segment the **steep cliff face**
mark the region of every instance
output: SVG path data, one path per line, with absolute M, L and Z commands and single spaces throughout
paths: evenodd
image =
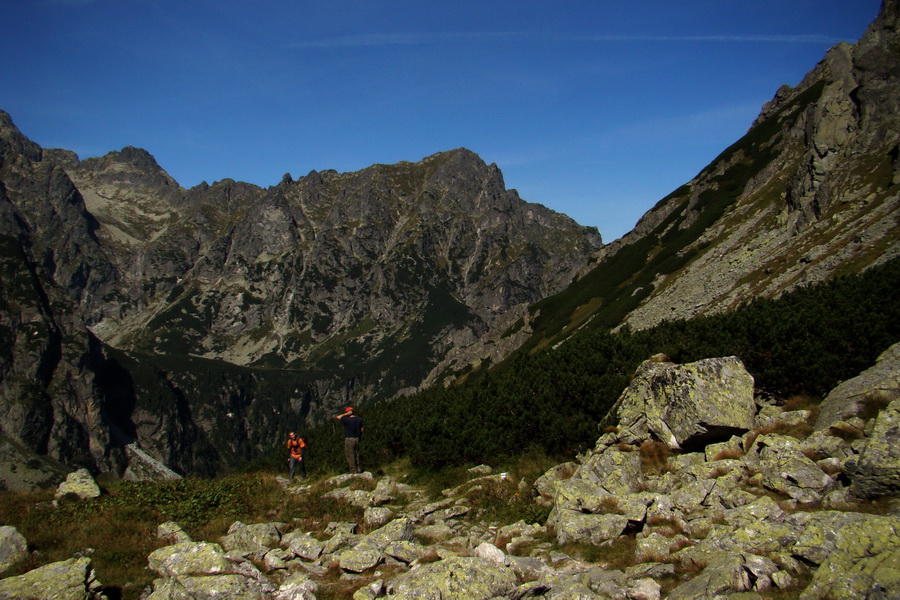
M 538 323 L 537 346 L 559 340 L 559 325 L 564 322 L 616 327 L 624 323 L 637 330 L 663 321 L 725 311 L 759 296 L 773 297 L 796 287 L 827 280 L 842 273 L 856 273 L 900 255 L 900 66 L 900 34 L 898 30 L 898 2 L 885 2 L 879 16 L 856 45 L 836 45 L 795 89 L 784 85 L 764 108 L 745 136 L 729 148 L 695 178 L 662 200 L 642 218 L 632 232 L 600 250 L 598 266 L 558 299 L 537 306 L 544 323 Z
M 5 113 L 0 113 L 0 294 L 0 420 L 4 433 L 25 451 L 50 455 L 69 464 L 112 464 L 116 457 L 109 454 L 109 438 L 102 403 L 95 394 L 93 366 L 103 359 L 97 341 L 86 328 L 81 316 L 92 298 L 104 296 L 115 282 L 116 274 L 94 234 L 97 225 L 86 210 L 80 194 L 59 166 L 44 160 L 41 149 L 17 132 Z
M 129 149 L 98 159 L 64 163 L 100 224 L 99 239 L 110 249 L 122 278 L 117 291 L 125 298 L 115 314 L 107 310 L 91 316 L 93 332 L 116 348 L 155 354 L 200 356 L 240 365 L 327 371 L 339 381 L 355 381 L 362 398 L 384 397 L 434 381 L 444 370 L 462 368 L 475 357 L 463 354 L 448 360 L 447 353 L 510 323 L 538 298 L 563 288 L 601 245 L 597 230 L 580 227 L 567 217 L 519 199 L 515 191 L 506 190 L 499 170 L 465 149 L 435 155 L 420 162 L 375 166 L 356 173 L 314 172 L 295 181 L 289 177 L 269 189 L 228 181 L 182 191 L 144 151 Z
M 900 41 L 896 5 L 891 1 L 857 45 L 840 44 L 794 89 L 783 87 L 765 107 L 748 134 L 669 202 L 684 216 L 657 230 L 659 237 L 689 228 L 692 219 L 702 218 L 715 201 L 724 205 L 724 215 L 679 252 L 697 254 L 682 268 L 655 281 L 656 293 L 626 319 L 630 325 L 644 327 L 664 319 L 725 310 L 759 295 L 773 296 L 796 286 L 822 281 L 844 272 L 855 272 L 899 255 L 900 164 L 897 157 L 900 140 Z
M 598 233 L 540 205 L 528 204 L 505 186 L 499 170 L 463 148 L 415 162 L 374 166 L 356 173 L 318 172 L 265 189 L 229 180 L 183 190 L 144 149 L 128 148 L 86 161 L 65 150 L 43 150 L 23 136 L 5 113 L 0 124 L 3 230 L 2 334 L 5 344 L 1 383 L 4 433 L 30 450 L 65 462 L 122 471 L 125 444 L 136 443 L 180 472 L 211 473 L 260 453 L 289 428 L 325 418 L 345 402 L 367 402 L 430 385 L 491 353 L 502 358 L 513 346 L 486 348 L 538 298 L 563 289 L 602 244 Z

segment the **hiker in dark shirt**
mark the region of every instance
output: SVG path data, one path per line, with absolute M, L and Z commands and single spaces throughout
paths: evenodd
M 347 407 L 343 412 L 335 417 L 342 422 L 344 428 L 345 446 L 345 456 L 350 473 L 360 473 L 359 445 L 363 429 L 362 419 L 354 413 L 353 407 Z

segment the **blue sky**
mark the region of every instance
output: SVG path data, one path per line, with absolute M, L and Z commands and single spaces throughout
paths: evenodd
M 276 185 L 287 171 L 297 178 L 313 170 L 355 171 L 373 164 L 415 160 L 442 151 L 465 146 L 502 170 L 507 185 L 523 197 L 569 215 L 582 224 L 597 226 L 607 243 L 626 233 L 655 202 L 691 178 L 743 133 L 781 84 L 796 85 L 835 42 L 855 42 L 878 13 L 879 0 L 756 0 L 747 3 L 718 0 L 559 0 L 456 0 L 452 2 L 381 0 L 176 0 L 0 0 L 0 104 L 26 136 L 43 146 L 66 148 L 86 159 L 131 145 L 146 148 L 183 187 L 230 178 L 265 186 Z

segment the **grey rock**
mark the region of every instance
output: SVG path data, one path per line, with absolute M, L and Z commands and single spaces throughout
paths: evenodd
M 654 437 L 674 449 L 692 445 L 703 445 L 723 440 L 754 428 L 756 407 L 753 398 L 753 379 L 737 357 L 728 357 L 705 360 L 683 365 L 653 360 L 645 361 L 638 369 L 629 386 L 618 399 L 611 412 L 618 423 L 639 434 L 652 433 Z
M 711 600 L 728 594 L 750 590 L 758 586 L 768 589 L 765 578 L 770 578 L 772 574 L 778 571 L 778 567 L 772 561 L 753 555 L 736 553 L 715 555 L 699 575 L 673 589 L 666 598 L 670 600 L 691 600 L 706 599 Z
M 412 541 L 414 530 L 413 523 L 406 517 L 396 519 L 367 535 L 351 549 L 342 553 L 339 559 L 340 567 L 346 571 L 360 573 L 381 563 L 384 559 L 384 549 L 394 542 Z
M 485 600 L 510 594 L 517 586 L 517 580 L 511 569 L 499 565 L 493 561 L 474 557 L 453 557 L 439 562 L 423 565 L 416 569 L 398 576 L 389 582 L 387 586 L 388 598 L 400 600 Z
M 220 543 L 227 552 L 238 552 L 251 557 L 256 560 L 261 560 L 271 549 L 279 546 L 282 536 L 277 523 L 260 523 L 247 525 L 238 521 L 231 525 L 226 535 L 220 539 Z
M 87 469 L 80 469 L 71 473 L 67 476 L 65 481 L 58 486 L 55 496 L 58 499 L 68 494 L 72 494 L 80 499 L 94 498 L 100 496 L 101 492 L 99 487 Z
M 295 530 L 282 536 L 280 542 L 283 547 L 289 550 L 297 556 L 308 561 L 316 560 L 323 552 L 325 544 L 308 533 L 301 530 Z
M 27 542 L 23 535 L 14 527 L 10 526 L 0 526 L 0 576 L 11 567 L 24 560 L 29 556 Z
M 105 600 L 106 596 L 102 592 L 102 584 L 98 581 L 90 559 L 83 557 L 52 563 L 30 571 L 20 576 L 10 577 L 0 580 L 0 597 L 9 600 L 33 600 L 37 598 L 44 600 Z
M 222 548 L 219 544 L 206 542 L 183 542 L 163 547 L 154 551 L 148 556 L 148 565 L 150 569 L 163 577 L 176 577 L 196 575 L 211 575 L 226 574 L 232 571 L 231 563 L 226 559 Z
M 900 398 L 891 402 L 889 406 L 880 412 L 868 437 L 859 455 L 851 458 L 844 463 L 844 470 L 852 482 L 851 490 L 856 495 L 863 498 L 872 498 L 882 496 L 894 496 L 900 494 Z
M 813 576 L 813 580 L 800 596 L 801 600 L 824 600 L 828 598 L 840 598 L 850 600 L 859 600 L 877 598 L 900 597 L 900 519 L 895 516 L 868 516 L 863 522 L 843 527 L 834 534 L 833 549 L 826 557 Z
M 173 544 L 193 541 L 189 535 L 181 527 L 178 523 L 171 521 L 160 524 L 157 528 L 157 537 L 168 544 Z
M 571 541 L 584 541 L 597 545 L 613 540 L 623 533 L 628 524 L 627 516 L 613 514 L 586 514 L 579 511 L 560 509 L 555 524 L 557 535 L 557 542 L 562 545 Z
M 278 589 L 274 596 L 274 600 L 316 600 L 315 592 L 318 590 L 318 585 L 304 573 L 294 573 L 284 580 Z
M 886 404 L 900 397 L 900 344 L 894 344 L 879 356 L 876 364 L 859 375 L 842 383 L 832 390 L 820 404 L 819 411 L 814 427 L 817 431 L 826 430 L 835 424 L 859 413 L 865 401 L 876 400 Z
M 133 443 L 125 446 L 126 453 L 126 457 L 128 461 L 128 466 L 122 478 L 126 480 L 145 481 L 161 481 L 181 479 L 183 477 L 165 465 L 165 464 L 149 455 Z

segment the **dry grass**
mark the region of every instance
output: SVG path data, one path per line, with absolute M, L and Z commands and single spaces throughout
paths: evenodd
M 292 522 L 312 533 L 321 530 L 331 521 L 362 521 L 363 510 L 324 496 L 325 487 L 303 495 L 287 494 L 271 475 L 245 474 L 225 477 L 215 480 L 183 480 L 157 483 L 109 482 L 99 498 L 80 500 L 62 498 L 56 509 L 51 502 L 54 491 L 48 490 L 28 494 L 0 493 L 0 523 L 14 526 L 25 536 L 34 552 L 31 559 L 15 575 L 44 564 L 68 559 L 79 554 L 90 555 L 98 577 L 111 598 L 135 600 L 155 576 L 147 567 L 147 555 L 164 544 L 156 536 L 157 525 L 168 520 L 175 520 L 196 540 L 218 540 L 236 520 L 248 523 L 273 521 Z
M 619 505 L 616 498 L 608 495 L 601 500 L 597 508 L 597 514 L 624 514 L 624 512 Z
M 561 551 L 580 560 L 596 564 L 606 570 L 623 570 L 640 562 L 636 554 L 637 542 L 633 535 L 622 535 L 601 545 L 597 545 L 581 542 L 571 542 L 562 546 Z
M 748 452 L 753 446 L 758 437 L 768 434 L 778 434 L 793 437 L 801 441 L 806 439 L 813 431 L 813 427 L 809 422 L 797 423 L 790 423 L 776 422 L 761 428 L 756 429 L 750 432 L 745 439 L 743 447 L 744 453 Z
M 425 564 L 437 562 L 441 560 L 441 558 L 436 548 L 434 547 L 428 547 L 422 556 L 417 559 L 417 563 L 421 564 Z
M 874 392 L 865 396 L 859 403 L 859 409 L 856 415 L 864 421 L 868 421 L 875 417 L 890 404 L 890 399 L 884 394 Z
M 816 397 L 802 394 L 798 395 L 793 395 L 787 398 L 782 405 L 782 411 L 788 412 L 802 410 L 808 410 L 817 413 L 822 399 Z
M 671 451 L 667 445 L 658 441 L 646 441 L 641 444 L 639 449 L 642 472 L 646 475 L 651 476 L 659 476 L 671 470 L 668 465 L 668 461 Z
M 672 518 L 662 517 L 654 516 L 656 517 L 649 517 L 646 521 L 646 526 L 653 528 L 654 531 L 668 538 L 672 538 L 685 533 L 681 523 L 677 520 Z
M 746 454 L 741 449 L 737 448 L 723 450 L 717 453 L 712 457 L 712 461 L 729 460 L 735 459 L 740 459 Z

